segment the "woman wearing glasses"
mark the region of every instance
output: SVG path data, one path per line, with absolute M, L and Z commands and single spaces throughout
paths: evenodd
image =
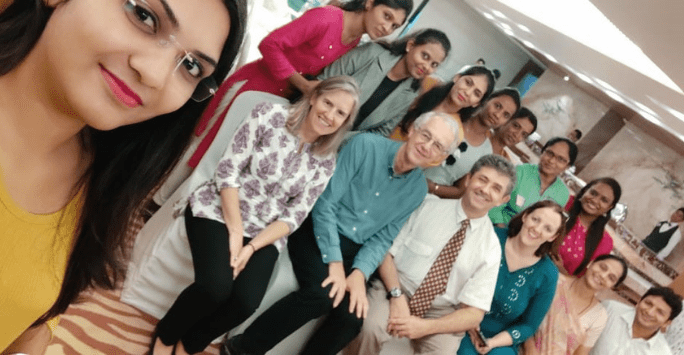
M 405 22 L 413 7 L 413 0 L 354 0 L 346 2 L 342 2 L 340 6 L 327 6 L 311 9 L 290 23 L 271 32 L 258 46 L 263 58 L 242 67 L 224 82 L 204 114 L 196 131 L 197 136 L 204 134 L 212 117 L 218 114 L 217 118 L 201 141 L 188 163 L 191 167 L 195 168 L 215 137 L 234 98 L 244 91 L 262 91 L 285 97 L 291 96 L 294 89 L 306 94 L 316 85 L 316 80 L 308 80 L 306 76 L 314 76 L 320 73 L 322 69 L 355 47 L 363 34 L 368 34 L 372 40 L 389 35 Z M 229 102 L 221 102 L 228 91 L 238 83 L 242 84 L 233 96 L 224 98 Z
M 587 265 L 600 255 L 609 254 L 613 248 L 613 240 L 605 230 L 605 226 L 611 217 L 611 212 L 621 197 L 621 187 L 616 180 L 607 177 L 593 180 L 583 187 L 578 193 L 566 206 L 569 213 L 568 221 L 566 226 L 567 234 L 561 247 L 556 263 L 560 270 L 565 274 L 577 276 L 582 276 L 586 270 Z
M 112 288 L 121 280 L 128 222 L 134 218 L 142 203 L 179 157 L 190 137 L 189 133 L 206 104 L 190 100 L 205 98 L 212 81 L 225 77 L 242 42 L 245 3 L 241 1 L 144 0 L 68 1 L 48 0 L 44 1 L 13 1 L 0 15 L 0 127 L 0 243 L 0 348 L 9 352 L 42 353 L 50 337 L 49 328 L 83 290 L 92 286 Z
M 444 110 L 452 115 L 460 123 L 463 118 L 464 145 L 458 146 L 465 151 L 456 151 L 457 159 L 452 154 L 442 165 L 426 169 L 425 174 L 428 180 L 429 192 L 443 198 L 459 198 L 463 191 L 461 186 L 456 186 L 458 180 L 469 172 L 472 166 L 480 157 L 492 153 L 492 148 L 489 140 L 490 130 L 503 124 L 511 118 L 520 107 L 520 98 L 517 90 L 509 88 L 498 90 L 492 93 L 494 82 L 493 76 L 487 68 L 477 67 L 472 67 L 456 77 L 456 84 L 448 84 L 436 87 L 419 98 L 414 109 L 410 110 L 399 125 L 398 129 L 402 135 L 411 124 L 415 115 L 414 111 L 420 111 L 436 105 L 435 110 Z M 467 97 L 474 96 L 479 89 L 483 104 L 471 117 L 469 113 L 470 105 L 465 106 L 460 103 L 461 97 L 465 97 L 472 101 L 477 106 L 480 101 Z M 472 85 L 472 89 L 464 90 L 460 84 L 461 80 L 465 82 L 467 88 L 468 80 L 477 83 L 479 77 L 481 81 L 489 78 L 487 85 L 477 89 L 478 85 Z M 438 105 L 434 102 L 440 97 L 440 93 L 446 96 Z
M 150 354 L 170 354 L 175 347 L 175 354 L 197 353 L 204 350 L 214 338 L 242 323 L 257 309 L 264 295 L 280 250 L 284 247 L 288 235 L 299 227 L 326 186 L 335 168 L 336 153 L 358 110 L 359 90 L 353 79 L 344 75 L 322 81 L 291 108 L 266 102 L 255 106 L 251 115 L 237 130 L 216 169 L 214 179 L 202 184 L 190 195 L 184 212 L 186 229 L 194 266 L 195 281 L 182 291 L 167 313 L 158 323 Z
M 503 228 L 508 224 L 512 217 L 528 206 L 540 200 L 551 200 L 563 206 L 568 202 L 569 192 L 563 181 L 558 177 L 561 173 L 574 164 L 578 152 L 577 147 L 573 142 L 566 138 L 556 137 L 551 139 L 543 146 L 539 165 L 527 164 L 517 166 L 517 181 L 509 202 L 490 210 L 489 215 L 492 223 Z

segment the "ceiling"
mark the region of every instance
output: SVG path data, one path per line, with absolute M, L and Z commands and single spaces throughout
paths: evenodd
M 684 96 L 681 92 L 684 86 L 684 0 L 632 0 L 628 2 L 616 0 L 590 0 L 593 5 L 646 55 L 680 90 L 673 89 L 547 26 L 523 13 L 526 6 L 525 0 L 463 0 L 518 42 L 554 72 L 569 76 L 571 81 L 625 115 L 625 119 L 647 129 L 649 133 L 657 133 L 664 143 L 677 146 L 681 153 L 684 149 Z M 564 9 L 574 0 L 546 0 L 543 4 L 545 11 L 557 11 L 565 16 Z M 603 27 L 584 18 L 568 19 L 585 29 L 600 31 Z

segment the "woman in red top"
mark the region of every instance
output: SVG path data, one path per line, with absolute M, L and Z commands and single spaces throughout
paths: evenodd
M 325 67 L 355 47 L 363 34 L 368 34 L 373 40 L 390 34 L 403 24 L 413 7 L 412 0 L 354 0 L 343 3 L 340 7 L 332 6 L 313 8 L 288 24 L 271 32 L 258 46 L 263 57 L 242 67 L 223 83 L 204 113 L 195 133 L 199 136 L 203 133 L 227 92 L 237 83 L 244 82 L 233 97 L 245 91 L 260 91 L 286 97 L 292 88 L 306 94 L 316 85 L 318 81 L 305 79 L 307 75 L 316 76 Z M 191 167 L 195 168 L 215 137 L 228 109 L 232 103 L 232 98 L 230 103 L 225 107 L 203 139 L 188 163 Z
M 593 180 L 581 189 L 575 198 L 570 200 L 566 206 L 569 216 L 566 225 L 567 234 L 559 250 L 560 259 L 555 261 L 560 271 L 566 274 L 580 276 L 584 274 L 587 265 L 599 255 L 610 253 L 613 247 L 613 240 L 605 230 L 605 226 L 610 218 L 610 213 L 617 203 L 621 195 L 621 187 L 615 179 L 605 177 Z

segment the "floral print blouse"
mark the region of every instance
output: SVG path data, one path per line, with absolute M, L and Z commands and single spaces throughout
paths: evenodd
M 218 165 L 213 179 L 202 184 L 189 196 L 188 203 L 194 216 L 213 220 L 224 223 L 221 204 L 220 190 L 227 188 L 239 188 L 240 209 L 245 237 L 253 238 L 268 225 L 278 220 L 286 223 L 292 232 L 297 229 L 310 211 L 318 197 L 324 190 L 335 169 L 335 154 L 331 153 L 322 157 L 313 153 L 311 144 L 305 143 L 300 145 L 300 139 L 288 131 L 285 124 L 288 116 L 288 108 L 282 105 L 264 102 L 255 106 L 250 115 L 238 129 Z M 287 236 L 275 242 L 275 246 L 281 251 L 287 240 Z

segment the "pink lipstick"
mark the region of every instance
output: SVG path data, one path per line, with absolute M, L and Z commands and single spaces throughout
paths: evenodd
M 110 89 L 116 98 L 122 103 L 128 107 L 133 108 L 143 105 L 142 99 L 120 79 L 100 65 L 101 72 L 103 77 L 107 83 Z

